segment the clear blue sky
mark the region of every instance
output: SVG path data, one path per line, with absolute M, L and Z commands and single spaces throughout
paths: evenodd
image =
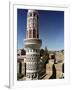
M 48 47 L 46 48 L 53 50 L 64 49 L 64 11 L 52 11 L 48 10 L 50 11 L 46 10 L 48 11 L 44 10 L 38 10 L 39 14 L 39 27 L 40 37 L 42 40 L 42 47 L 40 48 L 45 48 L 46 45 Z M 24 48 L 24 40 L 26 37 L 26 31 L 27 17 L 27 11 L 29 10 L 23 9 L 17 9 L 17 48 Z

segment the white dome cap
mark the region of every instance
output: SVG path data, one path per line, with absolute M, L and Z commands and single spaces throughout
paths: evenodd
M 27 11 L 29 12 L 28 13 L 32 12 L 36 12 L 37 14 L 37 10 L 31 9 Z

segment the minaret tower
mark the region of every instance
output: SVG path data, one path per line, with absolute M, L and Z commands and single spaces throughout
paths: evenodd
M 26 79 L 30 79 L 31 80 L 40 78 L 39 77 L 39 70 L 40 56 L 40 49 L 42 42 L 40 38 L 39 37 L 39 15 L 37 10 L 28 10 L 27 17 L 27 26 L 26 39 L 24 41 L 25 46 L 26 50 Z

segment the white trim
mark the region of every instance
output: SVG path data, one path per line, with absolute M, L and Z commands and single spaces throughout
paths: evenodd
M 38 64 L 40 62 L 25 62 L 28 64 Z
M 37 85 L 42 86 L 46 86 L 50 85 L 52 86 L 56 84 L 57 85 L 69 84 L 69 77 L 70 79 L 69 74 L 70 73 L 69 70 L 70 68 L 68 67 L 70 66 L 69 63 L 69 49 L 70 51 L 69 46 L 70 48 L 69 44 L 70 46 L 69 42 L 70 44 L 69 39 L 70 41 L 69 34 L 69 10 L 68 5 L 62 5 L 56 4 L 58 5 L 50 4 L 45 3 L 47 4 L 35 4 L 35 5 L 23 2 L 19 1 L 21 2 L 12 2 L 8 5 L 10 5 L 9 9 L 10 7 L 10 26 L 9 30 L 10 28 L 10 32 L 9 35 L 10 33 L 10 38 L 9 43 L 10 41 L 10 48 L 9 46 L 10 50 L 10 59 L 9 57 L 10 61 L 10 66 L 9 64 L 10 68 L 9 73 L 10 74 L 9 83 L 10 88 L 12 88 L 14 85 L 18 87 L 20 86 L 25 87 L 30 87 L 39 86 Z M 65 79 L 61 80 L 62 79 L 58 80 L 59 79 L 53 80 L 48 80 L 44 81 L 46 80 L 42 80 L 40 81 L 41 80 L 36 81 L 36 82 L 29 81 L 29 83 L 27 80 L 27 83 L 22 81 L 23 82 L 19 82 L 15 79 L 17 79 L 17 66 L 16 68 L 17 64 L 17 60 L 16 62 L 17 58 L 17 49 L 16 51 L 17 47 L 17 42 L 16 44 L 17 40 L 17 29 L 16 25 L 17 27 L 17 21 L 16 23 L 17 19 L 17 14 L 16 12 L 17 8 L 21 8 L 22 10 L 22 8 L 27 9 L 31 8 L 32 9 L 51 10 L 65 11 L 65 19 L 64 17 L 65 21 L 65 26 L 64 24 L 65 32 L 65 43 L 64 41 L 65 45 L 65 63 L 64 61 L 65 65 Z M 31 86 L 30 82 L 33 84 Z
M 13 60 L 14 62 L 14 37 L 13 24 L 13 4 L 12 6 L 11 2 L 9 2 L 9 69 L 10 67 L 9 72 L 9 87 L 12 88 L 14 84 L 14 67 L 13 62 L 14 64 Z
M 26 55 L 32 55 L 30 54 L 35 55 L 36 54 L 37 55 L 41 55 L 37 52 L 26 52 Z
M 27 73 L 31 73 L 38 72 L 40 70 L 26 70 Z

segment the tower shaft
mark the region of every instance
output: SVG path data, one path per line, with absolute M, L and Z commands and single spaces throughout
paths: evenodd
M 28 10 L 27 17 L 27 29 L 25 42 L 26 54 L 26 79 L 30 79 L 30 80 L 34 79 L 38 79 L 39 75 L 38 77 L 39 69 L 40 55 L 40 49 L 42 42 L 39 38 L 39 19 L 38 12 L 35 10 Z

